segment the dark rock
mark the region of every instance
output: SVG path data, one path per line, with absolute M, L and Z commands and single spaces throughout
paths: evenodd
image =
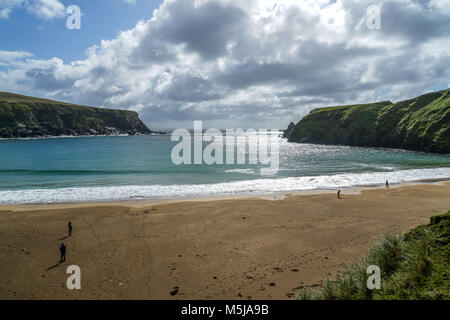
M 282 137 L 288 139 L 289 139 L 296 126 L 295 123 L 291 122 L 288 127 L 284 132 Z
M 2 128 L 1 130 L 0 128 L 0 137 L 3 138 L 11 138 L 12 136 L 11 132 L 10 130 L 6 128 Z

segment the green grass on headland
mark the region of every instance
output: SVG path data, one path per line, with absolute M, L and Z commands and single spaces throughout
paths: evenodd
M 53 136 L 70 135 L 70 136 L 81 135 L 100 135 L 123 134 L 152 133 L 139 118 L 138 114 L 134 111 L 90 107 L 20 95 L 4 92 L 0 92 L 0 138 L 19 138 Z
M 443 215 L 432 217 L 429 225 L 417 227 L 405 235 L 389 235 L 377 242 L 364 259 L 360 263 L 349 265 L 345 271 L 334 280 L 327 280 L 322 288 L 315 291 L 304 291 L 299 295 L 299 299 L 338 300 L 377 300 L 381 299 L 388 300 L 435 299 L 450 300 L 450 212 Z M 367 285 L 367 268 L 371 265 L 378 265 L 381 270 L 381 290 L 368 290 Z
M 307 143 L 332 144 L 366 147 L 384 147 L 446 154 L 450 153 L 450 89 L 430 93 L 411 99 L 394 103 L 388 101 L 363 105 L 356 105 L 321 108 L 314 110 L 300 121 L 295 127 L 290 129 L 286 137 L 292 142 Z

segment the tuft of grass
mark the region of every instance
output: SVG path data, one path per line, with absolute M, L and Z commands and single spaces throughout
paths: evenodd
M 381 299 L 385 300 L 422 299 L 450 299 L 450 211 L 444 215 L 431 218 L 430 225 L 417 227 L 405 235 L 387 235 L 377 242 L 369 251 L 366 257 L 358 263 L 348 265 L 345 271 L 335 279 L 327 279 L 322 287 L 318 290 L 304 291 L 299 294 L 298 298 L 304 300 L 362 300 Z M 381 290 L 368 290 L 367 285 L 367 267 L 375 265 L 381 268 Z

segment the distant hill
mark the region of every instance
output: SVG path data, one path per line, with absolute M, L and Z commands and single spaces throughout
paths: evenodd
M 137 113 L 133 111 L 117 110 L 82 106 L 56 101 L 25 96 L 12 93 L 0 92 L 0 138 L 19 138 L 34 137 L 57 136 L 65 135 L 70 136 L 89 135 L 148 134 L 152 132 L 139 118 Z
M 331 107 L 316 109 L 306 116 L 293 128 L 289 132 L 287 136 L 290 142 L 345 145 L 353 146 L 394 148 L 437 153 L 450 153 L 450 89 L 422 95 L 416 98 L 395 103 L 389 101 L 369 104 Z

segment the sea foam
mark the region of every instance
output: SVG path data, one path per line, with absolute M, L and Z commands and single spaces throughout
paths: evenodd
M 182 199 L 239 195 L 263 195 L 284 192 L 291 192 L 307 190 L 332 189 L 363 186 L 383 185 L 387 179 L 392 184 L 406 182 L 410 182 L 431 179 L 450 179 L 450 167 L 444 168 L 405 170 L 390 172 L 350 173 L 331 175 L 296 177 L 269 179 L 260 179 L 211 184 L 173 185 L 134 185 L 124 186 L 90 187 L 47 189 L 35 189 L 4 191 L 0 191 L 0 205 L 21 204 L 69 203 L 115 201 L 168 199 Z

